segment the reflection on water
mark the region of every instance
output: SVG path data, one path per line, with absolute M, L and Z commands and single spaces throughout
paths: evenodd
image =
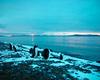
M 99 60 L 100 58 L 100 38 L 98 35 L 97 37 L 95 36 L 87 37 L 89 36 L 85 37 L 87 36 L 83 37 L 85 36 L 34 36 L 32 37 L 0 37 L 0 41 L 9 42 L 11 42 L 15 44 L 21 44 L 28 45 L 32 45 L 36 44 L 40 46 L 38 47 L 45 48 L 49 48 L 55 51 L 62 52 L 69 54 L 70 54 L 81 55 L 77 57 L 81 57 L 80 56 L 83 58 L 93 60 Z

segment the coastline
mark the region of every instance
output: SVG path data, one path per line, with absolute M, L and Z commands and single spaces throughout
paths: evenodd
M 99 80 L 100 78 L 100 64 L 95 61 L 92 61 L 81 59 L 74 57 L 69 56 L 62 53 L 63 54 L 63 60 L 60 60 L 60 59 L 53 56 L 51 55 L 59 56 L 61 53 L 60 53 L 49 51 L 50 54 L 48 59 L 46 60 L 41 56 L 36 57 L 32 58 L 31 59 L 31 54 L 29 53 L 29 49 L 33 46 L 21 45 L 17 45 L 11 44 L 14 45 L 16 47 L 17 51 L 17 52 L 10 50 L 9 49 L 9 43 L 2 43 L 4 42 L 0 43 L 0 79 L 5 80 Z M 39 47 L 38 50 L 40 50 Z

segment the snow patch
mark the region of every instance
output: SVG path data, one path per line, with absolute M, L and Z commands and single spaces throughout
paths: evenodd
M 40 67 L 38 65 L 34 64 L 30 65 L 32 66 L 32 68 Z

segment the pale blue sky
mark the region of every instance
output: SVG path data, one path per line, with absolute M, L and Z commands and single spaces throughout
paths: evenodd
M 34 33 L 51 32 L 57 32 L 55 31 L 61 32 L 65 32 L 69 31 L 74 32 L 100 32 L 100 0 L 0 0 L 0 32 L 4 32 L 19 33 L 28 33 L 32 32 Z

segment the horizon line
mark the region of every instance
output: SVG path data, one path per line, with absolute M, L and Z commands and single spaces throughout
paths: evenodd
M 32 36 L 37 35 L 47 35 L 49 36 L 52 35 L 50 36 L 55 35 L 53 36 L 59 35 L 57 36 L 62 35 L 60 36 L 67 35 L 65 36 L 70 35 L 99 35 L 100 37 L 100 32 L 44 32 L 40 34 L 30 33 L 0 33 L 0 35 L 12 36 L 15 35 L 28 35 Z

